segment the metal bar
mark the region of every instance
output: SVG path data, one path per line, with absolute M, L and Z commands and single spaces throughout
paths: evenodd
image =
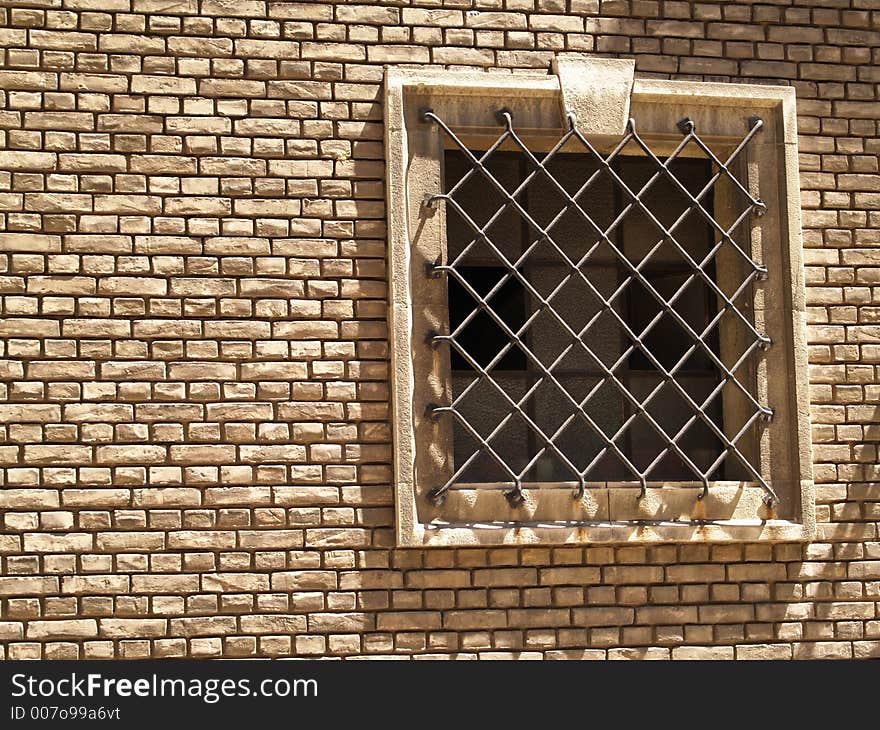
M 585 343 L 580 340 L 567 323 L 543 298 L 520 271 L 513 269 L 511 264 L 502 251 L 495 247 L 491 240 L 487 239 L 487 243 L 502 263 L 506 265 L 520 282 L 540 304 L 539 308 L 550 313 L 567 333 L 597 364 L 635 408 L 641 410 L 641 414 L 665 441 L 669 441 L 669 436 L 649 413 L 640 407 L 640 403 Z M 568 392 L 547 370 L 537 357 L 472 288 L 467 280 L 452 266 L 449 271 L 504 332 L 549 379 L 558 389 L 562 395 L 570 401 L 573 406 L 586 416 L 586 414 Z M 589 280 L 582 273 L 578 272 L 596 297 L 607 307 L 607 303 Z M 701 473 L 685 453 L 677 450 L 680 457 L 700 477 Z M 616 312 L 610 310 L 624 327 L 629 337 L 636 338 Z M 469 225 L 476 227 L 476 223 L 461 208 L 460 213 Z M 607 441 L 607 436 L 600 428 L 596 431 Z M 653 358 L 649 350 L 643 347 L 646 357 Z M 447 336 L 437 338 L 457 343 Z M 638 478 L 644 483 L 644 476 L 637 471 Z M 659 363 L 654 358 L 655 365 L 659 367 Z M 558 246 L 554 247 L 561 253 Z M 547 241 L 553 241 L 548 236 Z M 570 266 L 570 260 L 566 258 Z
M 623 394 L 665 441 L 669 442 L 670 437 L 640 403 L 592 351 L 571 329 L 568 324 L 546 301 L 534 288 L 525 276 L 518 270 L 513 268 L 504 254 L 487 238 L 485 242 L 529 292 L 536 299 L 541 303 L 541 308 L 549 312 L 566 331 L 597 364 Z M 692 407 L 697 407 L 689 395 L 674 379 L 670 378 L 662 366 L 650 351 L 631 330 L 626 322 L 608 303 L 596 289 L 592 282 L 579 270 L 555 241 L 546 232 L 543 240 L 549 243 L 568 265 L 578 273 L 591 292 L 601 303 L 606 311 L 610 312 L 625 332 L 639 347 L 653 365 Z M 705 350 L 721 369 L 724 369 L 723 363 L 696 335 L 685 320 L 672 309 L 668 307 L 666 302 L 653 288 L 647 280 L 636 271 L 636 276 L 666 310 Z M 532 359 L 543 369 L 543 365 L 506 326 L 499 317 L 497 321 L 508 336 Z M 701 481 L 705 481 L 705 477 L 684 452 L 673 444 L 676 453 Z M 704 414 L 700 414 L 704 421 L 724 441 L 724 433 Z M 632 269 L 632 265 L 607 236 L 605 239 L 622 261 Z M 477 229 L 477 225 L 456 202 L 459 214 L 469 225 Z M 511 201 L 517 206 L 533 227 L 540 231 L 540 227 L 516 201 Z M 472 291 L 467 292 L 472 295 L 490 316 L 494 314 L 482 299 Z M 547 372 L 554 385 L 574 403 L 574 401 L 564 388 Z M 507 194 L 504 188 L 488 173 L 484 173 L 499 189 L 502 194 Z M 567 193 L 552 176 L 547 175 L 566 196 Z M 450 270 L 455 273 L 460 283 L 466 284 L 464 277 L 460 277 L 454 267 Z M 524 146 L 524 151 L 536 164 L 540 164 Z M 639 472 L 639 479 L 644 483 L 644 475 Z M 461 144 L 456 136 L 453 141 Z M 462 147 L 463 151 L 470 154 L 466 148 Z M 514 139 L 518 139 L 515 134 L 511 134 Z
M 432 492 L 439 499 L 484 451 L 509 477 L 515 489 L 507 494 L 513 505 L 522 500 L 522 478 L 549 452 L 574 476 L 581 494 L 590 471 L 610 452 L 636 477 L 644 489 L 649 475 L 668 453 L 675 453 L 708 491 L 710 477 L 729 454 L 735 456 L 768 494 L 768 499 L 777 500 L 776 494 L 736 445 L 757 420 L 766 420 L 772 415 L 736 377 L 736 372 L 759 349 L 766 349 L 770 342 L 739 309 L 735 302 L 757 280 L 765 279 L 767 272 L 733 239 L 733 233 L 751 213 L 761 214 L 767 206 L 749 193 L 728 169 L 762 127 L 759 119 L 723 163 L 701 139 L 689 119 L 679 124 L 684 138 L 662 162 L 637 132 L 631 119 L 627 131 L 610 153 L 603 157 L 568 119 L 571 126 L 540 161 L 516 133 L 510 111 L 500 110 L 496 116 L 506 129 L 480 157 L 475 156 L 445 122 L 428 109 L 422 117 L 438 125 L 471 166 L 447 193 L 428 196 L 429 205 L 443 200 L 452 206 L 474 236 L 451 262 L 432 266 L 432 271 L 454 277 L 477 305 L 448 335 L 435 335 L 432 342 L 449 344 L 477 375 L 448 406 L 434 408 L 433 414 L 449 413 L 477 441 L 478 449 L 456 467 L 448 482 Z M 687 263 L 691 274 L 668 301 L 664 299 L 643 274 L 643 268 L 665 242 L 669 242 Z M 508 410 L 486 438 L 481 436 L 459 409 L 477 384 L 486 380 L 508 404 Z M 544 443 L 517 473 L 490 444 L 517 414 Z M 640 210 L 660 232 L 660 239 L 634 265 L 610 238 L 632 210 Z M 574 139 L 597 161 L 597 168 L 572 196 L 547 167 L 557 154 Z M 604 231 L 586 212 L 580 201 L 603 172 L 630 199 Z M 705 411 L 727 384 L 732 383 L 755 409 L 739 432 L 730 439 Z M 508 340 L 483 368 L 457 340 L 480 312 L 485 312 Z M 694 342 L 668 371 L 643 342 L 665 315 L 670 317 Z M 608 436 L 589 414 L 586 405 L 605 384 L 611 383 L 635 410 L 613 435 Z M 569 270 L 546 297 L 538 293 L 521 269 L 540 243 L 548 243 Z M 577 401 L 553 372 L 575 346 L 584 351 L 602 374 L 585 397 Z M 572 277 L 580 278 L 601 307 L 577 333 L 553 305 Z M 477 293 L 457 267 L 481 241 L 507 270 L 485 296 Z M 640 415 L 661 438 L 665 445 L 644 471 L 639 469 L 616 442 Z M 570 413 L 550 436 L 522 408 L 545 382 L 552 384 L 569 404 Z M 698 334 L 673 306 L 695 279 L 701 280 L 721 305 L 719 311 Z M 519 347 L 538 375 L 526 393 L 515 401 L 496 380 L 491 372 L 513 347 Z M 583 420 L 605 443 L 584 470 L 579 470 L 555 442 L 575 419 Z M 728 311 L 745 327 L 753 340 L 731 367 L 726 366 L 706 340 Z M 543 312 L 548 312 L 570 339 L 567 345 L 547 367 L 522 338 Z M 604 241 L 629 274 L 606 300 L 581 269 Z M 516 280 L 539 304 L 515 333 L 489 303 L 510 280 Z M 720 375 L 717 384 L 700 404 L 675 380 L 678 372 L 697 349 L 703 351 Z M 512 208 L 537 236 L 513 262 L 493 241 L 489 231 L 498 219 Z M 483 226 L 478 225 L 454 196 L 476 175 L 486 180 L 504 201 Z M 723 176 L 730 179 L 750 203 L 727 228 L 722 227 L 701 202 Z M 631 343 L 609 368 L 584 340 L 589 329 L 608 312 Z M 614 307 L 614 301 L 637 280 L 661 308 L 638 335 Z M 671 165 L 691 142 L 697 145 L 717 168 L 697 194 L 692 194 L 672 172 Z M 540 225 L 517 198 L 539 174 L 549 181 L 565 204 L 546 225 Z M 698 468 L 677 443 L 695 422 L 703 421 L 724 447 L 706 472 Z M 726 243 L 753 269 L 729 297 L 704 269 Z M 486 167 L 493 153 L 511 141 L 533 168 L 510 193 Z M 575 263 L 550 233 L 570 210 L 592 228 L 597 239 Z M 658 374 L 659 382 L 644 400 L 636 398 L 615 374 L 635 349 L 641 350 Z M 660 179 L 671 182 L 690 204 L 667 229 L 641 198 Z M 646 410 L 655 397 L 668 384 L 694 412 L 673 436 Z M 706 220 L 720 238 L 699 263 L 675 237 L 678 227 L 694 211 Z M 635 193 L 611 165 L 631 141 L 658 168 Z
M 605 161 L 584 136 L 575 129 L 575 135 L 588 149 L 593 155 L 599 159 L 618 185 L 629 195 L 642 211 L 663 234 L 678 250 L 692 268 L 716 295 L 726 301 L 726 295 L 708 275 L 700 268 L 687 251 L 656 218 L 653 213 L 629 188 Z M 617 247 L 610 238 L 603 236 L 603 240 L 608 244 L 624 265 L 634 273 L 639 281 L 663 307 L 666 303 L 659 294 L 631 263 L 625 255 Z M 508 126 L 512 138 L 533 164 L 541 165 L 513 130 L 512 126 Z M 697 337 L 689 325 L 674 309 L 668 309 L 669 314 L 693 337 Z M 546 177 L 556 188 L 558 192 L 572 202 L 571 197 L 562 185 L 551 175 L 547 172 Z M 585 211 L 575 203 L 573 207 L 590 225 L 596 225 Z M 574 265 L 548 235 L 546 239 L 551 244 L 569 265 Z M 702 342 L 704 351 L 720 367 L 724 367 L 716 355 Z M 738 315 L 744 324 L 758 335 L 751 324 L 738 309 L 733 308 L 734 313 Z M 522 211 L 526 220 L 538 230 L 542 230 L 526 211 Z M 581 277 L 589 284 L 587 277 Z M 513 124 L 508 119 L 508 125 Z
M 680 316 L 674 308 L 668 307 L 667 303 L 609 238 L 605 237 L 605 240 L 625 266 L 629 268 L 651 295 L 682 328 L 695 339 L 698 344 L 721 371 L 726 369 L 722 361 L 693 330 L 684 318 Z M 644 204 L 638 199 L 613 170 L 608 165 L 608 170 L 639 206 L 666 235 L 693 268 L 724 302 L 732 305 L 725 294 L 715 283 L 693 260 L 687 251 L 668 232 Z M 626 323 L 594 289 L 586 278 L 582 277 L 591 289 L 616 319 L 629 337 L 638 345 L 655 368 L 659 370 L 670 384 L 693 406 L 693 402 L 689 395 L 674 379 L 669 378 L 660 364 L 653 355 L 631 331 Z M 506 122 L 512 138 L 522 150 L 536 165 L 541 165 L 512 130 L 512 123 L 508 115 Z M 714 422 L 701 413 L 701 417 L 711 429 L 722 439 L 726 440 L 721 431 Z M 554 185 L 559 193 L 570 198 L 562 185 L 548 172 L 547 177 Z M 595 155 L 600 156 L 581 134 L 575 133 Z M 585 220 L 596 225 L 578 205 L 574 205 L 575 209 L 582 214 Z M 731 310 L 736 314 L 754 330 L 737 308 L 731 306 Z M 546 240 L 552 243 L 557 250 L 570 265 L 571 263 L 564 254 L 548 236 Z M 737 380 L 732 381 L 742 390 L 744 395 L 751 396 L 748 392 Z M 688 462 L 683 453 L 676 449 L 679 456 Z M 660 430 L 661 435 L 668 438 L 664 431 Z M 646 412 L 642 412 L 643 417 L 649 418 Z M 756 471 L 749 465 L 750 471 Z

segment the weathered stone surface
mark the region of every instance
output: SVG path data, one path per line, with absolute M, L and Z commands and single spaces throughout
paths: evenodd
M 880 215 L 876 3 L 665 3 L 612 0 L 500 0 L 482 3 L 217 0 L 31 0 L 3 3 L 0 148 L 0 659 L 258 656 L 456 656 L 464 658 L 665 659 L 871 658 L 880 655 L 880 533 Z M 466 548 L 396 549 L 395 448 L 390 337 L 406 315 L 394 293 L 394 204 L 441 182 L 437 172 L 396 183 L 388 150 L 399 141 L 399 120 L 387 116 L 386 71 L 415 66 L 470 73 L 455 93 L 470 98 L 494 136 L 496 103 L 478 90 L 489 78 L 542 85 L 545 102 L 521 103 L 520 122 L 546 102 L 559 125 L 554 67 L 582 132 L 618 138 L 631 111 L 629 88 L 655 89 L 656 79 L 686 80 L 659 137 L 673 146 L 682 139 L 674 122 L 701 109 L 703 80 L 749 86 L 748 103 L 780 86 L 797 90 L 796 116 L 777 126 L 766 113 L 753 168 L 785 129 L 797 133 L 800 153 L 778 179 L 751 181 L 770 210 L 742 231 L 766 257 L 779 239 L 768 228 L 786 186 L 800 188 L 806 298 L 786 300 L 779 267 L 759 289 L 763 304 L 797 311 L 808 333 L 799 344 L 774 331 L 766 362 L 788 350 L 810 357 L 809 392 L 797 406 L 811 413 L 817 537 L 806 544 L 708 524 L 683 543 L 679 524 L 598 527 L 588 542 L 574 529 L 552 545 L 536 545 L 526 529 L 503 545 L 474 541 Z M 649 492 L 640 503 L 622 490 L 576 503 L 565 489 L 558 504 L 592 514 L 678 517 L 699 512 L 694 495 Z M 751 498 L 716 492 L 703 504 L 743 509 Z M 740 98 L 714 115 L 712 124 L 739 123 Z M 417 262 L 410 226 L 403 261 Z M 647 109 L 635 119 L 640 132 L 654 115 Z M 720 155 L 734 135 L 709 144 Z M 628 222 L 618 237 L 631 246 Z

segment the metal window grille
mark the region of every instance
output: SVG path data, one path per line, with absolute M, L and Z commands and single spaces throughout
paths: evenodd
M 503 108 L 496 115 L 502 130 L 486 151 L 472 151 L 439 115 L 423 109 L 422 121 L 436 125 L 449 144 L 468 163 L 466 173 L 445 192 L 428 196 L 423 204 L 434 207 L 442 202 L 465 223 L 470 241 L 448 261 L 429 265 L 429 276 L 444 276 L 467 294 L 471 310 L 448 334 L 431 333 L 432 346 L 445 346 L 470 368 L 473 378 L 448 404 L 429 407 L 432 418 L 452 417 L 456 429 L 477 444 L 472 454 L 454 465 L 450 479 L 432 490 L 428 497 L 439 503 L 477 458 L 490 458 L 504 476 L 500 482 L 513 506 L 523 502 L 523 484 L 539 459 L 553 459 L 576 485 L 575 496 L 580 497 L 602 459 L 617 458 L 631 481 L 641 484 L 641 496 L 662 460 L 672 454 L 684 464 L 704 496 L 726 458 L 736 461 L 739 470 L 765 490 L 768 505 L 778 499 L 742 445 L 744 437 L 772 419 L 772 413 L 736 375 L 772 344 L 748 316 L 748 302 L 755 281 L 767 279 L 767 272 L 736 239 L 736 230 L 751 216 L 765 213 L 765 204 L 746 189 L 733 172 L 735 162 L 762 128 L 762 120 L 751 118 L 748 130 L 726 160 L 719 159 L 699 135 L 692 120 L 683 119 L 678 126 L 683 138 L 665 158 L 653 152 L 631 119 L 624 135 L 608 154 L 601 153 L 577 129 L 571 116 L 568 129 L 548 152 L 533 153 L 516 130 L 511 112 Z M 687 264 L 686 278 L 671 296 L 663 297 L 645 271 L 660 246 L 672 246 Z M 635 262 L 615 243 L 615 231 L 634 213 L 649 220 L 658 241 Z M 665 317 L 688 334 L 687 351 L 672 365 L 662 362 L 647 344 L 649 336 Z M 465 346 L 463 332 L 479 316 L 504 333 L 504 344 L 488 362 L 480 362 Z M 690 284 L 700 281 L 717 301 L 717 310 L 700 330 L 681 315 L 675 306 Z M 472 424 L 464 406 L 476 387 L 490 387 L 504 405 L 500 420 L 489 432 Z M 564 268 L 565 277 L 553 290 L 543 294 L 528 275 L 528 261 L 539 246 L 549 247 Z M 556 368 L 571 351 L 587 355 L 599 377 L 586 394 L 572 394 Z M 561 293 L 567 281 L 578 281 L 589 293 L 597 312 L 576 329 L 560 312 Z M 525 464 L 512 465 L 499 444 L 504 428 L 514 417 L 526 425 L 536 449 Z M 663 445 L 648 465 L 636 466 L 623 441 L 637 418 L 647 424 Z M 574 191 L 551 171 L 551 161 L 574 148 L 589 158 L 595 171 Z M 537 179 L 554 190 L 564 204 L 549 221 L 537 220 L 522 202 L 522 192 Z M 550 360 L 528 342 L 527 333 L 539 317 L 551 317 L 566 335 L 565 347 Z M 695 194 L 675 176 L 674 164 L 690 146 L 712 165 L 708 181 Z M 602 446 L 586 465 L 575 465 L 570 449 L 559 447 L 562 434 L 575 422 L 585 425 Z M 625 347 L 613 363 L 597 355 L 590 332 L 601 317 L 611 318 L 624 335 Z M 483 222 L 476 222 L 461 198 L 467 182 L 476 180 L 498 195 L 503 204 Z M 611 249 L 624 279 L 608 295 L 586 271 L 599 245 Z M 664 224 L 646 203 L 649 191 L 656 185 L 669 185 L 686 199 L 686 207 L 671 224 Z M 697 399 L 679 382 L 685 362 L 696 352 L 710 364 L 715 376 L 707 395 Z M 531 416 L 527 405 L 541 387 L 551 386 L 563 403 L 562 421 L 551 430 Z M 656 304 L 656 314 L 638 332 L 618 304 L 633 284 L 644 290 Z M 718 455 L 709 465 L 698 466 L 681 443 L 696 423 L 710 432 L 720 445 Z M 513 323 L 498 311 L 499 292 L 513 281 L 537 304 L 523 321 Z M 725 388 L 733 389 L 748 410 L 739 429 L 731 434 L 710 413 Z M 601 175 L 611 180 L 621 203 L 609 225 L 599 221 L 587 202 Z M 536 376 L 525 392 L 508 392 L 498 366 L 511 351 L 527 361 Z M 635 352 L 658 373 L 658 383 L 645 396 L 634 393 L 620 373 Z M 707 254 L 698 259 L 676 236 L 687 216 L 698 216 L 712 232 Z M 478 245 L 491 252 L 494 267 L 504 275 L 490 288 L 476 286 L 466 261 L 469 252 Z M 612 386 L 627 405 L 629 415 L 612 429 L 598 423 L 596 395 Z M 512 213 L 518 216 L 530 242 L 516 257 L 509 254 L 492 225 Z M 575 215 L 595 243 L 572 257 L 555 229 L 562 217 Z M 505 184 L 489 169 L 492 157 L 512 148 L 525 162 L 527 171 L 515 185 Z M 724 361 L 711 343 L 724 317 L 741 329 L 743 348 L 736 358 Z M 671 430 L 653 409 L 660 390 L 674 391 L 688 411 L 681 427 Z M 739 259 L 744 278 L 725 293 L 712 274 L 718 253 L 728 249 Z M 716 219 L 711 202 L 713 190 L 722 178 L 744 204 L 723 224 Z M 648 180 L 634 190 L 616 169 L 626 152 L 637 154 L 651 166 Z

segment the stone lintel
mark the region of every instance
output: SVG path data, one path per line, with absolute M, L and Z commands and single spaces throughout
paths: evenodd
M 630 100 L 633 85 L 635 61 L 627 59 L 612 59 L 563 54 L 553 58 L 553 71 L 559 77 L 563 118 L 570 114 L 574 115 L 576 128 L 586 136 L 602 135 L 617 136 L 624 134 L 629 116 Z

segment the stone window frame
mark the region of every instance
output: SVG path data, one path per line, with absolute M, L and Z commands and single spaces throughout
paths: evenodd
M 414 68 L 388 68 L 385 77 L 385 131 L 388 218 L 389 313 L 396 542 L 400 547 L 702 542 L 811 541 L 816 533 L 812 456 L 795 92 L 791 87 L 633 78 L 633 61 L 561 56 L 554 63 L 554 74 L 511 74 Z M 449 357 L 429 344 L 429 333 L 448 325 L 445 280 L 426 277 L 427 267 L 445 247 L 444 206 L 425 207 L 425 196 L 441 192 L 443 145 L 439 131 L 423 121 L 419 113 L 429 107 L 456 126 L 457 134 L 477 145 L 499 135 L 494 109 L 510 108 L 521 127 L 531 128 L 535 139 L 559 137 L 572 110 L 580 130 L 600 147 L 621 139 L 628 117 L 636 118 L 640 133 L 659 151 L 674 146 L 673 131 L 684 116 L 692 118 L 704 139 L 723 151 L 742 139 L 748 118 L 759 116 L 765 125 L 738 172 L 738 179 L 768 206 L 766 214 L 750 222 L 753 257 L 769 269 L 774 286 L 755 286 L 752 302 L 754 316 L 775 342 L 756 367 L 756 395 L 775 412 L 756 445 L 761 472 L 781 499 L 777 505 L 767 505 L 762 489 L 745 483 L 715 482 L 704 499 L 696 486 L 652 486 L 637 500 L 631 484 L 588 489 L 580 500 L 572 499 L 570 490 L 532 489 L 524 505 L 512 507 L 499 490 L 458 490 L 438 506 L 426 497 L 451 454 L 451 426 L 427 415 L 428 406 L 449 396 Z

